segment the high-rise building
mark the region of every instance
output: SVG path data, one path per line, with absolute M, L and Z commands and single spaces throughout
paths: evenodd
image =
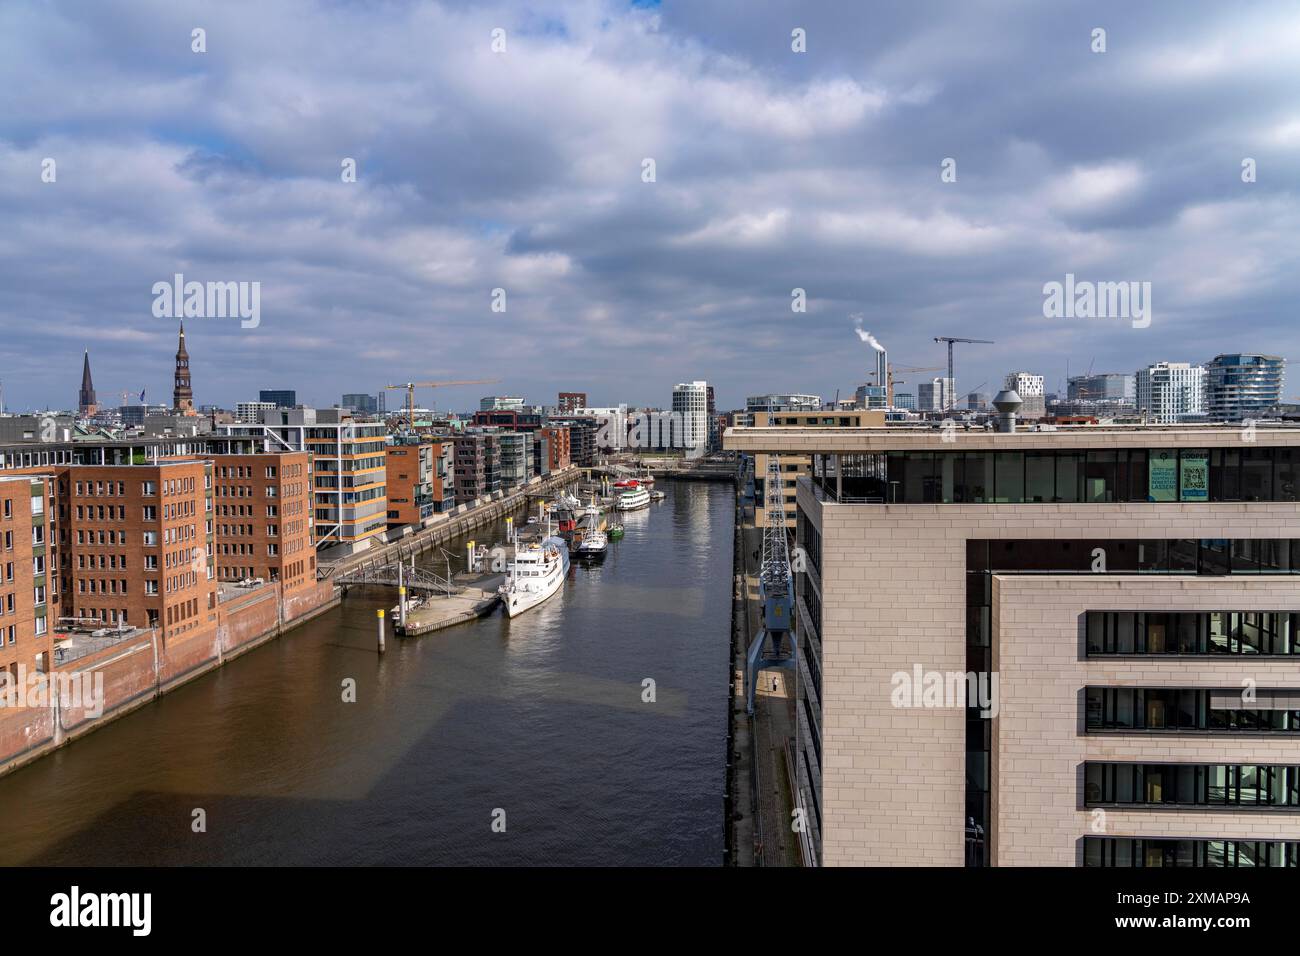
M 1023 402 L 1018 414 L 1023 419 L 1038 419 L 1044 417 L 1046 413 L 1045 384 L 1044 376 L 1022 371 L 1008 373 L 1004 382 L 1004 388 L 1015 391 Z
M 815 856 L 825 865 L 1300 866 L 1300 681 L 1300 609 L 1295 582 L 1300 571 L 1300 431 L 1262 427 L 1246 447 L 1237 428 L 1092 427 L 1077 430 L 962 433 L 955 444 L 938 432 L 801 428 L 733 429 L 725 445 L 742 453 L 813 457 L 812 473 L 798 479 L 796 542 L 806 568 L 796 575 L 796 795 L 805 812 Z M 859 475 L 840 474 L 845 459 L 869 464 Z M 887 567 L 869 557 L 880 548 L 888 551 Z
M 681 383 L 674 386 L 672 396 L 672 409 L 675 429 L 680 429 L 672 436 L 672 447 L 684 450 L 687 457 L 696 457 L 704 453 L 708 447 L 710 423 L 709 406 L 709 387 L 706 381 L 696 381 L 689 383 Z
M 1206 367 L 1206 383 L 1207 412 L 1211 420 L 1233 422 L 1264 417 L 1274 411 L 1281 402 L 1286 363 L 1284 358 L 1271 355 L 1235 353 L 1217 355 Z
M 533 433 L 529 431 L 500 431 L 495 433 L 500 452 L 500 489 L 509 492 L 520 487 L 532 476 L 533 468 Z
M 916 410 L 918 406 L 916 394 L 896 391 L 894 394 L 894 407 L 898 409 L 909 410 Z
M 99 408 L 93 384 L 87 349 L 83 357 L 83 371 L 79 395 L 79 414 L 83 417 L 91 417 L 97 414 Z
M 1163 424 L 1175 424 L 1189 417 L 1202 415 L 1205 411 L 1205 393 L 1206 371 L 1203 366 L 1181 363 L 1161 362 L 1136 371 L 1136 397 L 1137 411 L 1147 414 L 1152 422 Z
M 916 409 L 923 412 L 934 411 L 943 411 L 952 407 L 951 399 L 953 391 L 952 380 L 942 376 L 942 378 L 933 378 L 930 382 L 922 382 L 917 384 Z
M 176 413 L 188 416 L 195 415 L 188 353 L 186 349 L 183 320 L 180 324 L 178 347 L 175 359 L 175 368 L 173 402 L 173 409 Z
M 587 403 L 587 393 L 583 392 L 558 392 L 558 413 L 561 415 L 571 415 L 579 408 L 586 407 Z
M 259 401 L 272 403 L 273 407 L 282 408 L 292 408 L 297 405 L 296 390 L 260 390 L 259 395 Z

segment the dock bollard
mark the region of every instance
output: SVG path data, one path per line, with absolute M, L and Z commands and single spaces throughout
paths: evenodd
M 378 629 L 378 653 L 382 655 L 385 651 L 385 626 L 384 622 L 385 612 L 383 608 L 377 609 Z

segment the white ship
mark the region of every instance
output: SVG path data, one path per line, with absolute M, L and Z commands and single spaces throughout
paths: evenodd
M 514 557 L 508 569 L 506 582 L 500 586 L 499 591 L 508 616 L 512 618 L 534 607 L 554 595 L 562 586 L 570 564 L 567 545 L 562 538 L 547 536 L 541 543 L 517 544 Z
M 649 492 L 636 480 L 630 480 L 625 482 L 618 482 L 615 486 L 618 492 L 616 507 L 621 511 L 629 511 L 647 507 L 651 501 Z

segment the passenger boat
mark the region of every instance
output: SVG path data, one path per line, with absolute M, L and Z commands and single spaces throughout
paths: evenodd
M 653 501 L 661 501 L 666 498 L 666 494 L 661 491 L 651 491 L 650 494 L 650 499 Z
M 631 511 L 647 507 L 650 502 L 650 494 L 637 480 L 616 483 L 615 487 L 618 491 L 616 506 L 620 511 Z
M 562 586 L 570 564 L 567 544 L 561 538 L 549 535 L 539 543 L 521 544 L 517 543 L 513 559 L 508 566 L 506 583 L 500 586 L 499 591 L 508 616 L 512 618 L 540 604 L 557 593 Z

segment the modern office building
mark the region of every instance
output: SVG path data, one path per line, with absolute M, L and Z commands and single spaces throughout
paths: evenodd
M 1161 362 L 1139 370 L 1135 374 L 1137 411 L 1147 416 L 1149 421 L 1159 424 L 1176 424 L 1186 419 L 1204 415 L 1206 370 L 1203 366 L 1181 363 Z
M 300 408 L 265 410 L 260 423 L 243 423 L 218 426 L 217 435 L 226 439 L 255 438 L 259 451 L 310 451 L 313 455 L 313 474 L 315 541 L 317 549 L 341 546 L 352 552 L 367 549 L 374 538 L 383 534 L 387 528 L 386 477 L 386 424 L 355 420 L 345 409 Z
M 855 406 L 859 408 L 872 409 L 882 409 L 888 407 L 887 386 L 861 385 L 855 390 Z
M 672 396 L 672 406 L 673 418 L 679 428 L 672 437 L 671 447 L 682 450 L 687 457 L 697 457 L 707 451 L 710 431 L 710 390 L 706 381 L 695 381 L 690 383 L 681 383 L 674 386 Z
M 1260 427 L 1248 443 L 1237 428 L 1133 427 L 958 433 L 956 443 L 934 432 L 795 428 L 729 430 L 725 446 L 742 452 L 814 459 L 811 475 L 798 479 L 796 541 L 807 561 L 798 579 L 797 784 L 821 862 L 827 865 L 1300 866 L 1300 429 Z
M 271 403 L 275 408 L 292 408 L 297 405 L 296 390 L 259 390 L 259 401 Z
M 914 393 L 900 392 L 894 392 L 894 406 L 896 409 L 911 410 L 916 410 L 918 406 L 916 395 Z
M 1042 418 L 1046 415 L 1045 381 L 1044 376 L 1022 371 L 1007 374 L 1003 388 L 1017 392 L 1023 403 L 1019 413 L 1021 418 L 1031 420 Z
M 1283 399 L 1282 392 L 1285 374 L 1285 359 L 1279 356 L 1235 353 L 1218 355 L 1206 366 L 1206 412 L 1212 421 L 1236 422 L 1263 418 L 1276 412 Z

